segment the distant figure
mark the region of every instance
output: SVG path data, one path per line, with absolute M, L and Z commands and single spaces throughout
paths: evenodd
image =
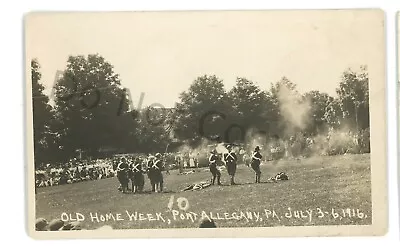
M 250 167 L 251 160 L 249 156 L 247 155 L 249 154 L 244 153 L 242 157 L 242 160 L 244 164 L 248 167 Z
M 166 157 L 162 163 L 163 169 L 165 170 L 165 174 L 168 175 L 170 175 L 170 167 L 171 169 L 170 165 L 167 164 L 167 162 Z
M 189 160 L 188 164 L 188 168 L 192 168 L 196 166 L 195 159 L 194 157 L 190 157 Z
M 217 153 L 215 149 L 211 151 L 211 154 L 209 158 L 209 165 L 210 171 L 212 175 L 212 179 L 211 181 L 213 185 L 215 184 L 215 180 L 217 177 L 217 184 L 220 185 L 221 185 L 220 179 L 221 175 L 220 171 L 217 169 L 217 165 L 216 163 L 218 159 L 217 155 L 215 154 Z
M 273 135 L 272 141 L 271 152 L 272 160 L 276 161 L 280 159 L 281 158 L 282 150 L 279 136 L 275 134 L 276 135 Z
M 86 168 L 87 167 L 82 167 L 81 170 L 80 174 L 81 178 L 81 180 L 87 180 L 87 176 L 88 174 Z
M 235 185 L 234 179 L 236 171 L 237 163 L 237 157 L 234 151 L 232 151 L 232 147 L 233 146 L 229 145 L 227 147 L 228 152 L 224 154 L 224 161 L 227 168 L 228 173 L 231 179 L 231 185 Z
M 118 166 L 118 161 L 114 159 L 112 162 L 112 166 L 114 171 L 116 171 Z
M 217 227 L 214 221 L 215 220 L 204 218 L 206 219 L 202 219 L 200 223 L 199 228 L 215 228 Z
M 70 172 L 68 168 L 66 167 L 64 167 L 60 175 L 59 185 L 67 184 L 69 179 L 70 179 Z
M 150 181 L 151 186 L 152 188 L 153 193 L 155 189 L 154 184 L 154 171 L 153 167 L 154 161 L 154 156 L 149 155 L 147 162 L 147 175 Z
M 175 159 L 175 163 L 178 168 L 178 171 L 180 174 L 183 173 L 183 167 L 184 169 L 183 165 L 183 161 L 180 156 L 176 156 Z
M 260 154 L 260 150 L 259 146 L 256 146 L 256 147 L 253 153 L 252 152 L 251 162 L 251 166 L 255 173 L 255 183 L 260 183 L 260 179 L 261 175 L 260 166 L 262 158 L 262 155 Z

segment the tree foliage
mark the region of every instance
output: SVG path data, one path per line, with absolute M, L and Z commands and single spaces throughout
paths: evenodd
M 308 124 L 307 133 L 312 135 L 321 133 L 327 130 L 326 127 L 329 126 L 329 121 L 325 118 L 328 108 L 334 100 L 334 98 L 325 93 L 322 93 L 318 91 L 311 91 L 304 94 L 304 99 L 310 102 L 311 107 L 310 114 L 310 123 Z M 331 114 L 328 116 L 332 116 L 335 114 Z M 334 118 L 332 121 L 333 122 Z
M 362 66 L 359 72 L 354 71 L 350 69 L 346 70 L 342 75 L 342 79 L 337 90 L 337 93 L 340 101 L 341 109 L 343 112 L 343 122 L 350 125 L 352 127 L 354 127 L 358 130 L 369 128 L 369 79 L 366 66 Z
M 224 88 L 223 82 L 214 75 L 210 76 L 204 75 L 196 79 L 189 88 L 189 90 L 180 94 L 180 101 L 176 106 L 176 108 L 178 115 L 176 119 L 175 132 L 179 139 L 187 140 L 190 144 L 195 145 L 199 143 L 202 138 L 214 139 L 218 140 L 223 138 L 223 130 L 226 126 L 227 118 L 230 113 L 231 104 L 228 96 Z
M 273 136 L 278 135 L 284 137 L 299 133 L 310 135 L 317 135 L 331 129 L 337 129 L 344 126 L 356 132 L 362 129 L 365 133 L 369 127 L 369 103 L 368 74 L 365 66 L 358 71 L 346 70 L 343 74 L 335 97 L 318 91 L 312 91 L 302 94 L 297 90 L 297 85 L 285 77 L 272 84 L 269 90 L 262 90 L 258 84 L 243 77 L 238 77 L 232 89 L 226 90 L 223 81 L 214 75 L 204 75 L 196 78 L 186 91 L 182 92 L 178 102 L 174 108 L 161 108 L 147 107 L 141 110 L 136 110 L 130 106 L 129 97 L 112 65 L 99 55 L 70 56 L 67 61 L 67 66 L 60 79 L 56 82 L 54 90 L 54 107 L 49 105 L 49 99 L 44 93 L 44 87 L 41 82 L 40 66 L 36 59 L 31 62 L 34 129 L 35 161 L 37 165 L 54 160 L 61 161 L 74 157 L 81 153 L 87 156 L 95 157 L 103 155 L 103 150 L 108 150 L 107 154 L 126 152 L 137 152 L 141 153 L 162 152 L 169 146 L 178 142 L 196 146 L 206 139 L 219 142 L 244 142 L 243 138 L 249 131 Z
M 52 151 L 56 144 L 55 141 L 55 137 L 52 131 L 52 123 L 54 120 L 54 112 L 49 104 L 49 98 L 44 93 L 44 87 L 41 82 L 41 78 L 40 67 L 39 62 L 34 58 L 31 62 L 32 97 L 33 119 L 34 150 L 35 160 L 35 165 L 38 166 L 42 163 L 45 162 L 48 156 L 52 156 Z
M 129 105 L 126 92 L 122 89 L 118 74 L 114 73 L 113 66 L 102 57 L 98 55 L 90 55 L 86 58 L 83 56 L 70 56 L 68 60 L 67 67 L 63 74 L 62 78 L 56 83 L 55 90 L 55 108 L 60 119 L 60 123 L 63 127 L 61 132 L 62 146 L 66 156 L 70 157 L 75 155 L 76 149 L 84 150 L 89 156 L 96 156 L 100 147 L 104 147 L 124 150 L 129 147 L 131 138 L 130 130 L 136 126 L 128 113 L 129 109 Z

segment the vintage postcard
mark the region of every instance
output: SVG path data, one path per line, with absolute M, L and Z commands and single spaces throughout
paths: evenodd
M 28 234 L 38 239 L 83 238 L 238 237 L 335 236 L 385 235 L 388 223 L 386 162 L 385 61 L 385 30 L 384 13 L 380 10 L 355 10 L 120 12 L 102 12 L 28 13 L 25 18 L 27 194 L 28 208 Z

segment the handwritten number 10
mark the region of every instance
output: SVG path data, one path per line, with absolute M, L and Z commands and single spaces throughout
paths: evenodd
M 179 197 L 176 201 L 179 209 L 183 211 L 187 211 L 189 208 L 189 203 L 187 199 L 183 197 Z M 174 196 L 171 196 L 168 205 L 168 209 L 171 210 L 172 210 L 174 202 Z

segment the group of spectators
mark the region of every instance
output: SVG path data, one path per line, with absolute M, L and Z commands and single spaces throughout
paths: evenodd
M 43 187 L 52 186 L 75 183 L 83 181 L 95 180 L 113 177 L 115 176 L 115 172 L 113 168 L 111 160 L 105 159 L 99 159 L 92 161 L 78 161 L 74 160 L 62 165 L 54 165 L 48 164 L 43 168 L 35 171 L 35 177 L 36 187 Z
M 312 136 L 307 136 L 300 132 L 294 135 L 284 139 L 277 136 L 273 137 L 266 145 L 261 144 L 265 161 L 272 160 L 278 160 L 284 158 L 292 158 L 307 157 L 313 155 L 334 155 L 350 153 L 369 153 L 370 143 L 369 129 L 359 131 L 356 135 L 350 131 L 341 131 L 329 130 L 327 134 Z M 116 170 L 119 160 L 118 156 L 112 158 L 83 161 L 72 160 L 66 164 L 52 165 L 48 164 L 35 172 L 36 187 L 43 187 L 74 183 L 84 181 L 108 178 L 116 176 Z M 166 170 L 172 170 L 177 169 L 182 174 L 185 168 L 191 168 L 206 167 L 208 164 L 208 150 L 204 153 L 164 153 L 163 160 Z M 238 155 L 238 163 L 248 163 L 250 159 L 250 152 L 245 151 L 243 147 L 238 147 L 237 153 Z M 148 155 L 144 154 L 139 156 L 143 162 L 144 167 L 148 160 Z

